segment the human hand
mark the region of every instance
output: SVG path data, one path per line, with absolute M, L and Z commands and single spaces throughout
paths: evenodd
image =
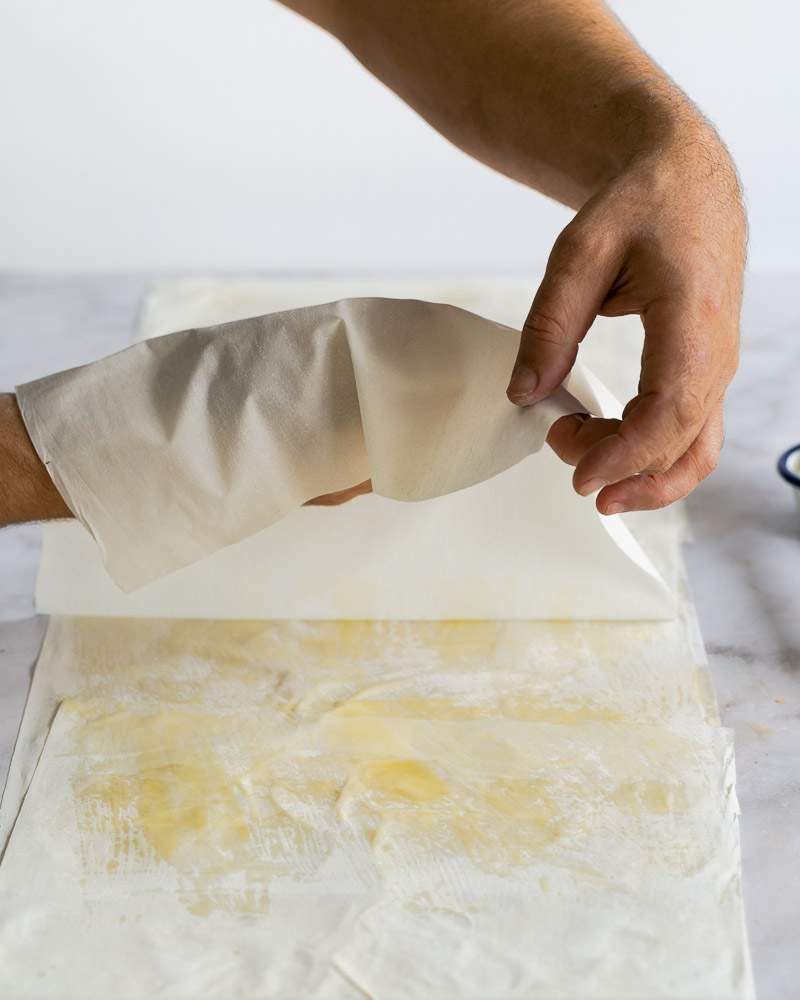
M 526 323 L 507 395 L 515 404 L 531 405 L 552 393 L 569 373 L 581 342 L 596 316 L 641 315 L 644 326 L 644 346 L 638 394 L 626 405 L 622 421 L 566 416 L 555 423 L 547 440 L 561 459 L 575 467 L 573 482 L 580 495 L 598 492 L 597 507 L 603 514 L 662 507 L 687 494 L 715 468 L 723 438 L 723 396 L 738 364 L 738 328 L 746 242 L 746 223 L 736 172 L 724 147 L 709 127 L 695 128 L 679 145 L 639 159 L 590 199 L 557 239 Z
M 359 484 L 339 491 L 319 496 L 308 501 L 303 506 L 313 505 L 318 506 L 336 506 L 348 502 L 356 497 L 372 492 L 372 484 L 371 480 L 366 480 Z
M 18 405 L 16 397 L 13 393 L 0 393 L 0 528 L 10 525 L 29 521 L 72 518 L 73 514 L 64 501 L 31 442 Z

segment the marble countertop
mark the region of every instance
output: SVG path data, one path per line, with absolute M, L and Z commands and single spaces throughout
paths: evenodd
M 689 508 L 694 540 L 685 553 L 724 723 L 735 731 L 739 799 L 741 803 L 745 898 L 759 1000 L 786 1000 L 796 995 L 800 969 L 797 929 L 800 918 L 800 517 L 788 487 L 774 471 L 778 453 L 800 440 L 800 302 L 797 297 L 799 273 L 765 273 L 749 276 L 744 297 L 742 368 L 729 396 L 725 450 L 718 471 L 690 497 Z M 45 373 L 88 361 L 128 344 L 139 305 L 151 279 L 147 277 L 36 278 L 0 276 L 0 392 Z M 4 778 L 45 622 L 33 612 L 33 590 L 41 530 L 34 525 L 0 531 L 0 779 Z

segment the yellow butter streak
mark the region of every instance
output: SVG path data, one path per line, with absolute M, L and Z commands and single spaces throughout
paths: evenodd
M 500 873 L 547 859 L 553 845 L 591 834 L 592 810 L 577 815 L 568 806 L 576 792 L 564 783 L 581 761 L 564 756 L 542 774 L 519 777 L 502 771 L 502 754 L 484 779 L 485 748 L 464 730 L 451 747 L 452 755 L 473 764 L 472 775 L 454 771 L 446 747 L 432 760 L 397 734 L 397 719 L 455 723 L 494 719 L 561 725 L 632 721 L 609 691 L 597 686 L 591 699 L 504 686 L 505 664 L 516 669 L 535 660 L 524 623 L 319 623 L 298 630 L 281 623 L 177 622 L 155 628 L 148 648 L 136 651 L 142 626 L 116 622 L 87 625 L 87 697 L 72 707 L 83 716 L 74 750 L 81 760 L 73 786 L 86 866 L 112 875 L 167 865 L 177 880 L 180 897 L 199 915 L 223 908 L 251 914 L 266 907 L 269 882 L 277 875 L 311 878 L 333 847 L 350 839 L 369 843 L 378 870 L 397 864 L 387 847 L 398 844 L 436 857 L 462 857 L 484 870 Z M 586 789 L 586 799 L 638 819 L 684 813 L 692 806 L 686 787 L 676 782 L 615 780 L 612 772 L 606 789 Z M 477 665 L 499 678 L 460 696 L 426 693 L 372 698 L 366 691 L 399 678 L 424 690 L 432 670 L 463 673 Z M 566 661 L 575 646 L 575 625 L 554 626 Z M 321 746 L 317 727 L 327 719 L 353 725 L 328 730 Z M 293 743 L 270 745 L 276 732 Z M 610 644 L 606 659 L 612 664 L 617 650 Z M 125 629 L 131 628 L 131 651 L 127 650 Z M 295 734 L 298 717 L 308 726 Z M 603 664 L 602 643 L 593 642 Z

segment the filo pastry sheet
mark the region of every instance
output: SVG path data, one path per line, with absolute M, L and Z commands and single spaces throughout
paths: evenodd
M 0 886 L 0 996 L 51 998 L 235 997 L 410 1000 L 590 1000 L 752 1000 L 753 990 L 744 920 L 731 732 L 719 727 L 707 670 L 699 664 L 683 622 L 237 622 L 74 618 L 51 617 L 0 811 Z
M 408 300 L 365 298 L 314 306 L 154 338 L 99 361 L 19 386 L 17 392 L 22 415 L 35 447 L 70 509 L 96 539 L 109 574 L 124 591 L 132 590 L 258 532 L 314 496 L 340 490 L 370 478 L 377 493 L 396 500 L 419 501 L 463 489 L 494 476 L 542 447 L 549 427 L 560 416 L 591 407 L 591 399 L 578 400 L 564 388 L 534 407 L 523 409 L 509 403 L 505 391 L 520 339 L 517 331 L 451 306 Z M 587 384 L 587 375 L 577 366 L 569 386 Z

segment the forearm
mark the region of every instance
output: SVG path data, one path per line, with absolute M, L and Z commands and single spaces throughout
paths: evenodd
M 0 527 L 20 522 L 72 517 L 71 512 L 56 489 L 29 438 L 13 394 L 0 394 Z
M 713 134 L 689 100 L 644 53 L 600 0 L 460 0 L 451 3 L 444 0 L 286 0 L 286 4 L 339 37 L 363 64 L 456 145 L 492 167 L 571 206 L 577 208 L 639 155 L 657 154 L 673 142 L 677 130 L 685 141 L 687 130 L 713 142 Z

